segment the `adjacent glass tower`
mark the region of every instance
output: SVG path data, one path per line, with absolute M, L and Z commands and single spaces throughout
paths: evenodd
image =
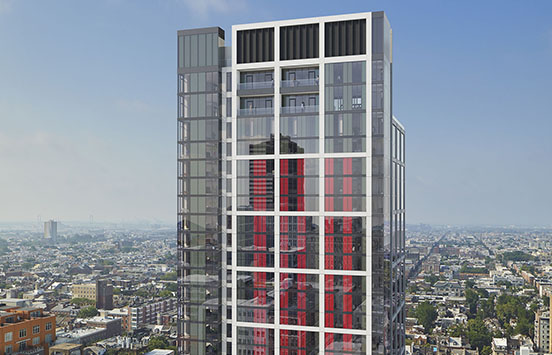
M 404 129 L 392 114 L 392 68 L 391 29 L 383 12 L 376 12 L 232 26 L 232 47 L 224 47 L 224 31 L 218 27 L 178 31 L 178 162 L 179 354 L 402 354 L 404 350 L 404 237 L 405 215 L 404 190 Z

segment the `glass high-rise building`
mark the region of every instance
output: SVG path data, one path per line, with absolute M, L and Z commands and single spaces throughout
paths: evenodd
M 404 354 L 404 326 L 405 130 L 392 114 L 392 32 L 384 12 L 364 13 L 232 26 L 232 47 L 225 46 L 225 32 L 217 27 L 178 31 L 178 160 L 179 354 Z

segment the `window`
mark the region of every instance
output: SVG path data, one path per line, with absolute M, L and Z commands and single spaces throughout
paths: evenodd
M 46 323 L 45 328 L 46 332 L 47 331 L 52 329 L 52 324 L 53 323 L 50 322 Z
M 226 75 L 226 90 L 227 92 L 231 92 L 232 90 L 232 74 L 231 72 L 227 72 Z
M 6 332 L 4 338 L 4 342 L 8 342 L 12 341 L 13 337 L 13 333 L 11 332 Z
M 334 111 L 340 111 L 344 109 L 343 98 L 334 98 Z
M 40 332 L 40 325 L 37 325 L 33 326 L 33 334 L 36 334 Z
M 19 337 L 22 338 L 27 336 L 27 329 L 25 328 L 21 329 L 19 331 Z
M 19 351 L 22 351 L 26 349 L 27 348 L 26 345 L 26 341 L 23 341 L 18 343 L 19 345 Z
M 34 337 L 32 340 L 32 345 L 38 345 L 40 342 L 40 337 Z
M 231 117 L 232 115 L 232 100 L 231 98 L 227 98 L 226 101 L 226 115 L 227 117 Z
M 5 354 L 11 354 L 13 350 L 12 347 L 12 345 L 9 345 L 5 347 Z

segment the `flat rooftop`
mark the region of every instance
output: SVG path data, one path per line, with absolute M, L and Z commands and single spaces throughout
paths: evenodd
M 58 344 L 50 347 L 49 349 L 52 350 L 71 350 L 76 349 L 81 347 L 81 345 L 80 344 L 68 343 L 61 343 L 63 344 Z

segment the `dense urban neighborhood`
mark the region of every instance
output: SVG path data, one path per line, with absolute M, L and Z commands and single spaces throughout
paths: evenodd
M 496 228 L 431 228 L 427 226 L 411 226 L 407 234 L 407 260 L 408 290 L 406 298 L 408 312 L 406 333 L 408 354 L 479 354 L 484 355 L 550 353 L 550 321 L 549 298 L 552 292 L 551 231 L 542 229 Z
M 159 226 L 138 227 L 71 227 L 51 221 L 55 227 L 45 226 L 44 233 L 36 227 L 18 226 L 0 229 L 0 305 L 0 317 L 9 319 L 0 328 L 0 339 L 6 340 L 1 353 L 22 352 L 26 354 L 72 353 L 67 344 L 75 344 L 81 353 L 91 354 L 116 353 L 145 353 L 154 349 L 167 349 L 174 351 L 177 312 L 176 239 L 173 230 Z M 19 333 L 19 329 L 26 329 L 26 335 Z M 37 323 L 38 318 L 44 325 Z
M 177 288 L 175 231 L 165 226 L 73 226 L 57 223 L 57 231 L 43 231 L 32 225 L 4 226 L 0 229 L 0 317 L 4 319 L 0 337 L 12 352 L 35 354 L 78 348 L 84 354 L 146 353 L 154 349 L 174 351 L 177 337 Z M 543 229 L 493 228 L 461 228 L 408 225 L 406 248 L 407 295 L 406 354 L 521 355 L 550 353 L 550 321 L 549 298 L 552 292 L 552 231 Z

